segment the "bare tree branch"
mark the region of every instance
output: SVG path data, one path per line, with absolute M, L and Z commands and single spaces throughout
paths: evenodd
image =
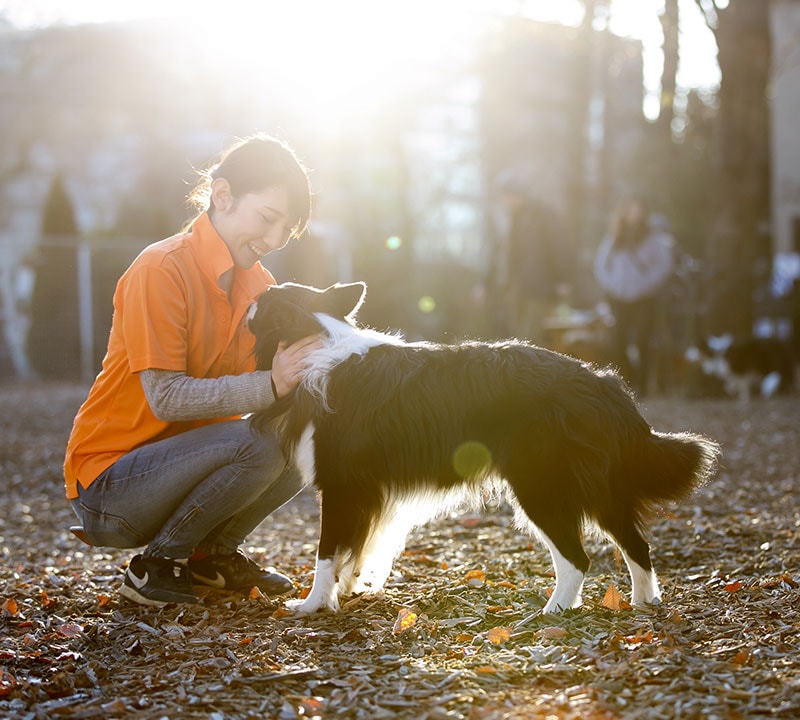
M 708 27 L 716 37 L 718 27 L 719 17 L 717 13 L 717 8 L 714 0 L 695 0 L 695 1 L 703 16 Z

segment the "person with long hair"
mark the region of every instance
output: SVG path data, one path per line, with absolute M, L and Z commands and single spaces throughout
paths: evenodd
M 198 213 L 179 234 L 146 247 L 117 282 L 112 326 L 103 365 L 74 421 L 64 463 L 66 493 L 89 541 L 96 546 L 145 549 L 129 561 L 120 591 L 123 596 L 138 603 L 159 606 L 169 602 L 197 602 L 193 583 L 246 592 L 254 587 L 271 596 L 293 590 L 292 580 L 270 568 L 262 569 L 239 549 L 247 537 L 267 516 L 299 492 L 302 483 L 296 469 L 287 463 L 274 435 L 254 430 L 244 415 L 262 410 L 295 388 L 306 357 L 319 340 L 313 336 L 279 349 L 269 371 L 255 371 L 254 340 L 245 323 L 248 308 L 275 280 L 259 260 L 303 233 L 312 210 L 308 174 L 290 146 L 272 136 L 258 135 L 234 143 L 203 172 L 190 198 Z
M 638 195 L 623 199 L 612 218 L 610 230 L 601 243 L 595 257 L 594 274 L 605 295 L 614 319 L 611 344 L 612 360 L 639 394 L 647 394 L 653 352 L 654 330 L 656 325 L 659 294 L 671 275 L 674 265 L 672 237 L 662 229 L 653 226 L 646 203 Z

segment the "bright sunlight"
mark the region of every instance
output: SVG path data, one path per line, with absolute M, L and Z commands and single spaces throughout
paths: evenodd
M 0 3 L 0 13 L 12 22 L 26 27 L 53 23 L 108 22 L 157 17 L 177 17 L 206 39 L 205 47 L 212 56 L 217 53 L 252 69 L 253 78 L 266 71 L 281 79 L 287 88 L 306 98 L 310 106 L 333 114 L 331 120 L 344 121 L 365 104 L 379 105 L 387 102 L 409 77 L 431 75 L 464 56 L 494 15 L 520 14 L 539 20 L 574 25 L 580 22 L 583 5 L 575 0 L 408 0 L 402 3 L 387 3 L 370 0 L 296 0 L 292 2 L 230 0 L 220 5 L 202 5 L 184 0 L 139 0 L 135 3 L 100 0 L 6 0 Z M 661 32 L 656 13 L 664 0 L 612 0 L 608 22 L 612 32 L 642 40 L 644 61 L 645 111 L 648 115 L 658 87 L 661 68 Z M 712 87 L 719 82 L 713 39 L 701 19 L 694 0 L 681 0 L 682 63 L 677 81 L 685 87 Z

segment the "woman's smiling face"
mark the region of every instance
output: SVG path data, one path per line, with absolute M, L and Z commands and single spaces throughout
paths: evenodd
M 298 223 L 290 218 L 289 194 L 285 187 L 275 185 L 256 193 L 247 193 L 237 198 L 232 197 L 228 184 L 223 180 L 217 180 L 212 191 L 212 211 L 210 215 L 213 225 L 228 247 L 236 267 L 244 269 L 250 268 L 263 256 L 286 245 Z

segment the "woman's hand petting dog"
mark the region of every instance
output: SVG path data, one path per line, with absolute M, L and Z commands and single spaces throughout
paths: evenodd
M 276 394 L 276 399 L 284 396 L 294 390 L 302 379 L 303 372 L 307 366 L 306 358 L 312 351 L 322 348 L 322 343 L 319 335 L 313 335 L 304 338 L 288 346 L 284 341 L 280 342 L 271 366 L 272 380 Z

